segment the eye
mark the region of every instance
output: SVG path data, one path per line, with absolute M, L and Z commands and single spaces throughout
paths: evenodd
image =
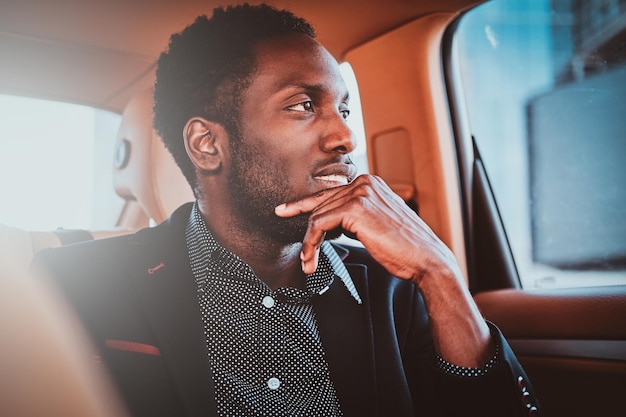
M 313 112 L 314 110 L 312 101 L 308 100 L 288 107 L 289 111 L 290 110 L 301 112 Z
M 349 118 L 350 112 L 348 105 L 346 102 L 340 104 L 339 109 L 338 109 L 344 119 L 345 120 Z

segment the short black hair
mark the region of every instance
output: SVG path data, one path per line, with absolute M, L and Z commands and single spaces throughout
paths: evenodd
M 182 136 L 183 127 L 190 118 L 197 116 L 222 124 L 231 137 L 237 135 L 241 93 L 249 84 L 251 75 L 255 67 L 254 46 L 259 42 L 274 37 L 294 33 L 303 33 L 315 39 L 315 31 L 308 22 L 285 10 L 279 10 L 267 5 L 255 6 L 244 4 L 225 8 L 215 8 L 210 19 L 205 15 L 199 17 L 181 32 L 171 36 L 168 49 L 160 55 L 157 64 L 154 92 L 154 126 L 195 192 L 197 184 L 195 169 L 186 152 Z

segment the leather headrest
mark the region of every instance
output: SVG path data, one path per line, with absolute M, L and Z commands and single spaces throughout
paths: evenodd
M 136 201 L 148 217 L 159 223 L 166 219 L 175 209 L 184 203 L 195 200 L 191 188 L 169 152 L 165 147 L 162 141 L 152 127 L 152 109 L 153 105 L 152 92 L 149 90 L 136 95 L 128 104 L 123 113 L 121 125 L 118 134 L 116 144 L 116 154 L 114 172 L 114 184 L 117 194 L 128 201 Z

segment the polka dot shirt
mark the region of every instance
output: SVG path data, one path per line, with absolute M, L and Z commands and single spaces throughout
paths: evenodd
M 332 383 L 317 329 L 311 298 L 321 296 L 339 278 L 357 302 L 362 302 L 343 264 L 329 242 L 323 244 L 317 271 L 306 278 L 306 290 L 288 287 L 272 290 L 256 276 L 252 269 L 239 258 L 219 245 L 207 228 L 198 209 L 194 206 L 188 224 L 186 234 L 192 270 L 195 276 L 209 354 L 208 359 L 212 369 L 218 416 L 342 416 L 341 409 Z

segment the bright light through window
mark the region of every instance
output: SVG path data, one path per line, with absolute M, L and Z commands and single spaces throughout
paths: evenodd
M 340 65 L 340 70 L 350 94 L 350 115 L 348 119 L 348 124 L 356 137 L 357 145 L 352 155 L 352 160 L 358 168 L 358 172 L 361 174 L 369 172 L 368 165 L 367 156 L 366 139 L 360 97 L 356 78 L 353 69 L 347 61 Z
M 50 230 L 58 227 L 71 228 L 109 228 L 114 224 L 117 213 L 111 208 L 120 202 L 114 194 L 112 183 L 112 160 L 114 139 L 120 122 L 119 115 L 83 106 L 28 98 L 0 95 L 0 193 L 2 200 L 0 207 L 0 224 L 32 230 Z

